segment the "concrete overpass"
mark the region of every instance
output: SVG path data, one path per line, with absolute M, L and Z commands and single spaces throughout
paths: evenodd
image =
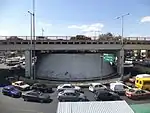
M 33 47 L 36 50 L 120 50 L 122 46 L 121 45 L 121 41 L 119 40 L 85 40 L 69 40 L 63 39 L 65 40 L 56 39 L 54 40 L 48 39 L 46 40 L 33 40 Z M 0 50 L 27 50 L 31 49 L 30 42 L 31 41 L 27 39 L 25 40 L 9 40 L 5 39 L 7 40 L 0 40 Z M 134 50 L 132 49 L 139 50 L 149 50 L 150 48 L 150 40 L 147 40 L 150 38 L 146 38 L 140 39 L 142 38 L 136 38 L 136 40 L 132 38 L 126 38 L 128 39 L 124 40 L 124 49 L 127 50 Z
M 121 74 L 122 74 L 123 70 L 124 58 L 124 50 L 145 50 L 150 50 L 150 38 L 146 37 L 128 37 L 124 39 L 123 47 L 124 49 L 123 51 L 122 49 L 121 40 L 71 40 L 66 37 L 65 39 L 62 39 L 58 37 L 56 38 L 55 36 L 55 39 L 49 39 L 49 38 L 41 40 L 33 40 L 32 45 L 32 50 L 95 50 L 108 51 L 112 51 L 116 53 L 118 58 L 118 73 Z M 23 37 L 23 39 L 7 39 L 5 36 L 5 39 L 1 40 L 0 43 L 0 50 L 21 50 L 25 51 L 26 61 L 26 75 L 29 76 L 31 72 L 30 60 L 31 56 L 31 50 L 30 52 L 31 46 L 30 41 L 28 38 L 30 37 Z

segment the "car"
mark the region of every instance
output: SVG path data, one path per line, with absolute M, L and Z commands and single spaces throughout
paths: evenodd
M 119 95 L 113 92 L 105 90 L 98 90 L 100 91 L 96 91 L 94 97 L 96 101 L 109 101 L 122 100 Z
M 24 90 L 29 90 L 30 89 L 30 85 L 27 84 L 22 81 L 15 81 L 17 82 L 13 82 L 12 85 L 21 90 L 26 91 Z
M 57 97 L 60 102 L 65 101 L 86 101 L 87 100 L 85 95 L 83 94 L 85 93 L 81 93 L 76 90 L 66 89 L 68 90 L 65 90 L 61 92 L 59 92 Z
M 22 92 L 13 86 L 11 85 L 3 87 L 2 92 L 5 96 L 6 95 L 14 97 L 21 97 L 22 93 Z
M 133 99 L 143 99 L 150 98 L 150 92 L 148 91 L 136 88 L 132 88 L 132 89 L 127 90 L 125 94 L 128 98 Z
M 89 87 L 89 91 L 94 92 L 97 90 L 101 89 L 104 90 L 102 89 L 107 89 L 107 87 L 106 86 L 101 84 L 102 83 L 91 83 Z
M 50 102 L 51 101 L 50 96 L 50 95 L 42 93 L 43 92 L 32 90 L 34 91 L 29 91 L 25 93 L 22 94 L 22 99 L 23 97 L 24 101 L 37 101 L 42 103 L 45 102 Z
M 42 92 L 49 93 L 53 92 L 52 88 L 47 86 L 46 84 L 36 83 L 32 85 L 31 88 L 31 89 L 36 90 L 38 90 Z
M 112 90 L 112 91 L 121 95 L 124 95 L 126 90 L 130 89 L 132 88 L 120 82 L 113 82 L 115 83 L 110 83 L 110 90 Z
M 80 91 L 82 89 L 80 87 L 72 85 L 73 84 L 61 84 L 63 85 L 59 85 L 57 88 L 58 93 L 59 92 L 63 91 L 67 89 L 72 89 Z
M 129 82 L 134 83 L 135 83 L 136 77 L 131 77 L 133 78 L 129 78 Z

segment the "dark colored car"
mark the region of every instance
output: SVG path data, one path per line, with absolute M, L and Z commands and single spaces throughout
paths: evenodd
M 33 84 L 31 88 L 35 90 L 41 91 L 42 92 L 49 93 L 53 92 L 52 88 L 47 86 L 46 84 L 34 83 L 36 84 Z
M 17 89 L 13 86 L 9 85 L 10 86 L 6 86 L 2 89 L 2 93 L 5 95 L 11 96 L 14 97 L 21 97 L 22 93 L 21 91 Z
M 28 92 L 27 92 L 23 94 L 22 95 L 22 99 L 23 97 L 24 101 L 37 101 L 42 103 L 45 102 L 50 102 L 51 101 L 50 96 L 50 95 L 42 93 L 43 92 L 37 91 L 30 91 Z
M 111 101 L 118 100 L 122 100 L 119 95 L 113 92 L 105 90 L 100 90 L 96 92 L 95 91 L 95 96 L 94 96 L 96 101 Z

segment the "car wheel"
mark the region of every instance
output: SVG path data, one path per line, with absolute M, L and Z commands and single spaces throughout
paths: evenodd
M 61 102 L 65 102 L 66 101 L 62 99 Z
M 26 98 L 24 98 L 24 101 L 28 101 L 28 99 Z
M 7 95 L 4 91 L 3 93 L 2 91 L 3 95 Z
M 15 98 L 14 97 L 16 96 L 12 94 L 11 93 L 11 97 Z
M 79 99 L 80 102 L 84 101 L 82 100 L 84 99 Z
M 41 103 L 45 102 L 41 99 L 40 102 Z
M 49 91 L 45 90 L 42 92 L 46 93 Z

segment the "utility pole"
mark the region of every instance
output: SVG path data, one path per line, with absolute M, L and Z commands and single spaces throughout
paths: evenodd
M 124 17 L 130 15 L 129 13 L 122 15 L 116 18 L 117 19 L 121 19 L 121 38 L 122 36 L 121 41 L 121 47 L 122 45 L 121 50 L 119 51 L 124 51 L 124 47 L 123 46 L 124 46 L 123 42 L 124 32 Z M 121 56 L 122 60 L 121 61 L 121 80 L 123 78 L 124 72 L 124 56 Z
M 29 10 L 28 12 L 30 15 L 30 26 L 31 24 L 30 31 L 30 36 L 31 34 L 30 38 L 31 36 L 30 43 L 30 78 L 31 76 L 33 71 L 32 70 L 32 27 L 33 29 L 32 23 L 33 17 L 32 19 L 33 15 L 33 12 L 32 14 Z
M 33 53 L 34 59 L 33 72 L 33 79 L 35 79 L 36 70 L 35 69 L 35 45 L 36 41 L 35 32 L 35 0 L 33 0 L 33 38 L 34 42 Z
M 42 37 L 44 34 L 44 29 L 42 27 Z

